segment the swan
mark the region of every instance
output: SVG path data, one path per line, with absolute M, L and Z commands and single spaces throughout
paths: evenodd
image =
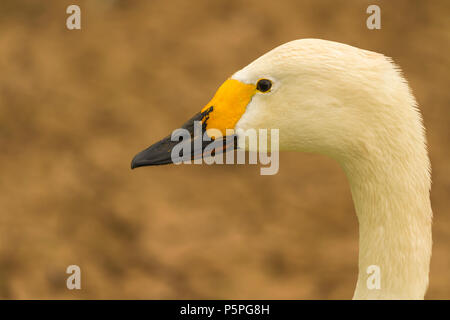
M 432 242 L 431 230 L 432 214 L 430 199 L 431 171 L 422 119 L 415 99 L 399 68 L 387 56 L 344 44 L 320 39 L 301 39 L 286 43 L 270 51 L 235 73 L 222 84 L 211 101 L 183 127 L 190 128 L 194 120 L 203 121 L 203 129 L 216 128 L 225 134 L 226 129 L 279 129 L 279 150 L 292 150 L 324 154 L 336 160 L 343 169 L 349 182 L 359 226 L 359 268 L 354 299 L 423 299 L 427 289 Z M 132 162 L 132 167 L 171 163 L 170 152 L 174 144 L 168 137 L 136 155 Z M 368 285 L 369 272 L 374 265 L 379 269 L 379 286 L 373 288 Z M 237 140 L 243 138 L 237 133 Z

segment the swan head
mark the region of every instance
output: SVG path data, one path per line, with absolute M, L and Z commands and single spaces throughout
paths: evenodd
M 235 73 L 222 84 L 211 101 L 183 127 L 191 129 L 193 120 L 203 120 L 203 130 L 214 129 L 226 136 L 228 130 L 234 130 L 238 141 L 245 141 L 242 133 L 249 129 L 279 129 L 279 150 L 295 150 L 327 154 L 339 160 L 346 157 L 360 155 L 377 149 L 378 144 L 391 138 L 390 130 L 397 130 L 405 117 L 410 117 L 409 110 L 402 110 L 403 105 L 410 109 L 415 103 L 406 83 L 393 63 L 383 55 L 330 41 L 315 39 L 303 39 L 289 42 L 270 51 Z M 169 142 L 168 137 L 138 154 L 133 160 L 132 167 L 147 165 L 170 163 L 169 152 L 176 142 Z M 421 127 L 420 119 L 411 125 Z M 246 149 L 250 149 L 248 144 L 244 143 Z
M 200 134 L 216 138 L 221 135 L 232 136 L 248 150 L 255 151 L 247 142 L 245 131 L 263 129 L 279 129 L 279 150 L 295 150 L 325 154 L 334 158 L 342 165 L 348 176 L 360 226 L 360 271 L 354 298 L 418 298 L 422 299 L 427 287 L 431 244 L 431 221 L 432 213 L 429 199 L 430 179 L 429 164 L 421 119 L 415 100 L 399 70 L 390 59 L 380 54 L 333 42 L 314 39 L 305 39 L 290 42 L 273 49 L 234 74 L 222 84 L 210 102 L 197 114 L 183 126 L 194 146 L 188 156 L 193 157 L 204 154 L 205 147 L 195 148 L 196 135 L 194 122 L 201 123 Z M 178 142 L 169 136 L 139 153 L 132 161 L 132 167 L 172 163 L 171 154 Z M 373 265 L 381 266 L 382 289 L 372 291 L 367 286 L 366 269 Z M 223 148 L 229 147 L 226 138 Z

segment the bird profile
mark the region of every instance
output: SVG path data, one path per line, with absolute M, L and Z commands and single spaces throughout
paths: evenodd
M 234 140 L 246 140 L 239 132 L 250 129 L 279 129 L 279 150 L 290 150 L 323 154 L 336 160 L 342 167 L 348 179 L 359 224 L 359 270 L 354 299 L 423 299 L 427 289 L 432 240 L 431 235 L 432 212 L 430 202 L 430 164 L 427 152 L 425 134 L 420 113 L 415 99 L 399 68 L 388 58 L 383 55 L 336 42 L 317 39 L 302 39 L 289 42 L 270 51 L 235 73 L 220 86 L 215 95 L 184 127 L 189 130 L 194 121 L 202 121 L 202 130 L 216 129 L 226 137 L 228 130 L 234 130 Z M 173 163 L 170 152 L 175 145 L 168 136 L 140 153 L 132 160 L 132 168 L 143 166 Z M 380 275 L 379 284 L 375 289 L 368 285 L 368 271 L 375 265 Z M 203 150 L 204 146 L 192 150 L 189 157 L 200 156 Z M 244 143 L 244 148 L 251 149 Z

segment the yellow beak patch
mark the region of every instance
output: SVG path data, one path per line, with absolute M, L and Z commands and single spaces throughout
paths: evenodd
M 244 113 L 249 102 L 256 91 L 256 86 L 252 84 L 246 84 L 234 79 L 229 79 L 221 85 L 212 99 L 201 111 L 203 112 L 213 106 L 213 110 L 209 113 L 209 118 L 207 121 L 207 129 L 219 129 L 225 137 L 226 134 L 226 129 L 234 129 L 236 124 Z

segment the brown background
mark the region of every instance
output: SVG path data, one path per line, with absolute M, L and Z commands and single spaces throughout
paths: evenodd
M 427 131 L 433 170 L 434 247 L 427 298 L 450 299 L 449 129 L 450 1 L 312 1 L 180 1 L 33 1 L 1 0 L 0 9 L 0 298 L 231 298 L 346 299 L 352 297 L 357 271 L 358 229 L 348 184 L 342 171 L 334 161 L 320 156 L 296 153 L 281 153 L 280 173 L 274 176 L 260 176 L 258 166 L 169 166 L 129 170 L 130 160 L 138 151 L 172 131 L 199 110 L 227 77 L 273 47 L 297 38 L 324 38 L 383 53 L 392 57 L 402 68 L 421 106 Z M 78 3 L 82 10 L 82 31 L 70 31 L 65 28 L 66 6 Z M 365 27 L 367 5 L 377 3 L 382 8 L 382 30 L 372 32 Z M 67 291 L 65 268 L 75 263 L 82 268 L 82 291 Z

